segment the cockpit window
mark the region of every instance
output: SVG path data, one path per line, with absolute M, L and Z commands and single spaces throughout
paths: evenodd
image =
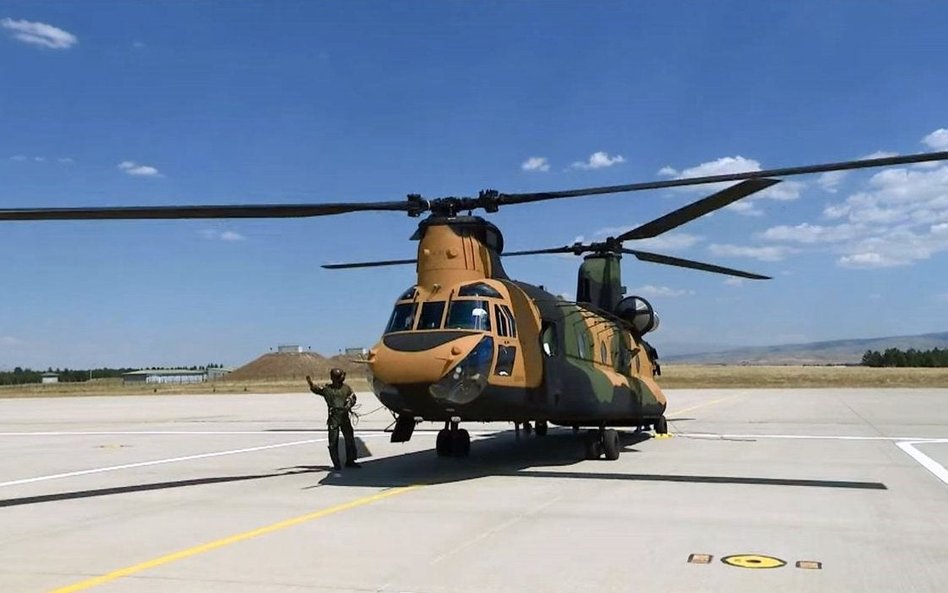
M 490 331 L 491 327 L 490 322 L 489 305 L 486 301 L 474 300 L 468 300 L 466 301 L 455 301 L 451 304 L 446 325 L 446 329 L 469 329 L 486 331 Z
M 461 286 L 458 291 L 458 297 L 472 296 L 476 296 L 496 298 L 502 298 L 499 292 L 489 285 L 480 282 Z
M 413 325 L 417 307 L 417 303 L 402 303 L 396 305 L 393 312 L 385 332 L 387 333 L 411 330 Z
M 442 301 L 435 301 L 433 302 L 427 302 L 423 304 L 417 328 L 418 330 L 435 329 L 440 329 L 446 302 Z
M 411 300 L 415 298 L 416 292 L 416 288 L 413 286 L 407 290 L 397 299 L 398 301 L 407 300 Z

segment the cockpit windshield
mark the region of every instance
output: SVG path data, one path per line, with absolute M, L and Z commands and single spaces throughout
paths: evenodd
M 402 303 L 396 305 L 385 331 L 385 333 L 404 331 L 410 331 L 413 327 L 417 305 L 416 303 Z
M 450 307 L 446 324 L 446 329 L 468 329 L 486 331 L 490 331 L 491 327 L 490 322 L 489 305 L 487 301 L 477 300 L 465 300 L 463 301 L 454 301 Z

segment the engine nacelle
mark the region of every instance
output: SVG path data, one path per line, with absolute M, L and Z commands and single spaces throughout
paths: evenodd
M 617 316 L 631 324 L 640 335 L 653 331 L 659 327 L 659 319 L 652 306 L 646 299 L 636 296 L 632 296 L 622 299 L 616 306 L 615 313 Z

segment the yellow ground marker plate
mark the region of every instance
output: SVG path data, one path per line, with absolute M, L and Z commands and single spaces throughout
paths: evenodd
M 785 561 L 778 558 L 764 555 L 752 554 L 729 555 L 721 559 L 722 562 L 731 566 L 753 569 L 765 569 L 778 568 L 786 565 Z

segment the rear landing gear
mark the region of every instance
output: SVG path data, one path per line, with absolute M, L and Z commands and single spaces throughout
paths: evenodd
M 436 440 L 436 452 L 439 457 L 467 457 L 470 452 L 470 436 L 467 430 L 459 428 L 456 422 L 446 423 L 446 427 L 438 432 Z
M 620 452 L 620 444 L 618 432 L 612 429 L 602 428 L 598 430 L 588 430 L 585 436 L 584 443 L 585 458 L 590 460 L 597 459 L 603 456 L 608 460 L 618 460 Z

